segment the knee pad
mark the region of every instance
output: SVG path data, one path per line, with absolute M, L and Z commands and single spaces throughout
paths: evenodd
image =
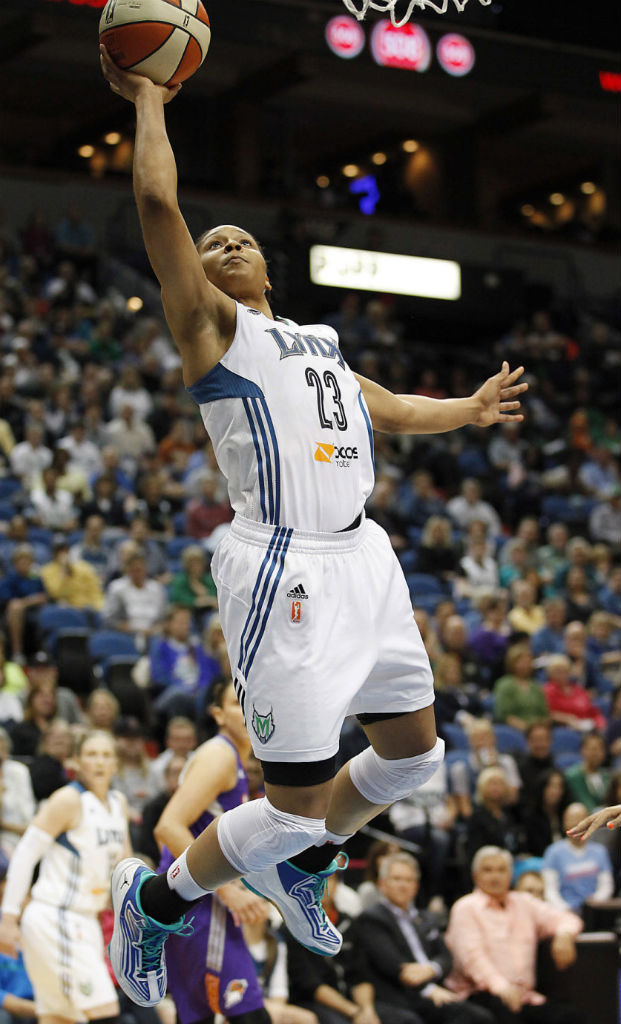
M 430 750 L 418 755 L 408 758 L 389 760 L 380 757 L 372 747 L 368 747 L 349 762 L 350 776 L 352 783 L 362 796 L 371 803 L 382 806 L 391 804 L 410 795 L 433 775 L 443 761 L 444 755 L 444 740 L 438 738 L 434 747 Z
M 325 819 L 308 818 L 280 811 L 271 804 L 267 797 L 243 804 L 225 813 L 218 821 L 217 829 L 219 844 L 226 859 L 242 875 L 251 872 L 257 872 L 288 859 L 322 840 L 325 833 Z

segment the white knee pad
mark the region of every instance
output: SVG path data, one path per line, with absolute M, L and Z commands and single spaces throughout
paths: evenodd
M 218 820 L 217 831 L 220 846 L 225 857 L 240 874 L 259 871 L 288 859 L 320 841 L 325 834 L 325 819 L 308 818 L 283 812 L 276 808 L 264 797 L 243 804 L 227 812 Z
M 405 798 L 410 795 L 433 775 L 443 761 L 445 744 L 443 740 L 438 738 L 433 748 L 421 754 L 408 758 L 389 760 L 380 757 L 372 747 L 368 747 L 349 762 L 351 782 L 364 798 L 374 804 L 384 806 Z

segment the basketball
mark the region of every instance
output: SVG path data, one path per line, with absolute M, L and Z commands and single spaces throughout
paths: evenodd
M 206 57 L 211 37 L 209 19 L 201 0 L 108 0 L 102 12 L 99 27 L 100 42 L 106 47 L 111 57 L 120 68 L 143 75 L 157 84 L 171 86 L 183 82 L 196 72 Z

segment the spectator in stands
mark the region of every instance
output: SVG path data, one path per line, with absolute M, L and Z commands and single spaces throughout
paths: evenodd
M 9 456 L 15 446 L 15 439 L 10 426 L 7 421 L 0 418 L 0 464 L 4 469 L 9 466 Z
M 70 557 L 69 543 L 65 537 L 60 536 L 54 539 L 52 550 L 53 556 L 52 561 L 42 567 L 41 576 L 46 590 L 51 601 L 78 609 L 88 609 L 99 612 L 103 606 L 104 598 L 100 582 L 95 570 L 88 562 L 80 560 L 72 561 Z
M 404 519 L 416 527 L 424 527 L 432 517 L 445 518 L 445 507 L 435 487 L 431 474 L 426 470 L 419 469 L 413 474 L 410 481 L 403 485 L 399 509 Z
M 357 890 L 362 910 L 366 910 L 380 900 L 381 892 L 378 886 L 379 870 L 382 859 L 391 854 L 400 852 L 400 847 L 396 841 L 386 840 L 375 840 L 368 848 L 366 852 L 366 864 L 364 878 Z
M 12 661 L 21 666 L 25 661 L 23 649 L 25 627 L 32 630 L 36 622 L 39 608 L 48 601 L 44 585 L 38 572 L 33 569 L 33 549 L 26 544 L 16 546 L 12 555 L 13 568 L 0 581 L 0 605 L 4 613 L 11 649 Z
M 468 639 L 466 626 L 462 616 L 451 613 L 440 623 L 439 634 L 442 650 L 446 653 L 452 653 L 458 656 L 461 662 L 463 679 L 465 684 L 479 685 L 483 682 L 480 669 L 476 659 L 472 657 L 468 647 Z M 436 608 L 436 618 L 438 614 L 438 608 Z
M 572 910 L 580 914 L 585 902 L 596 903 L 611 899 L 614 889 L 612 868 L 607 849 L 600 842 L 567 835 L 552 843 L 544 853 L 543 871 L 546 899 L 552 906 L 562 910 Z M 563 818 L 563 829 L 565 833 L 576 826 L 588 813 L 584 804 L 572 803 L 566 808 Z
M 137 420 L 144 421 L 153 410 L 153 401 L 149 393 L 144 387 L 139 372 L 136 367 L 130 364 L 122 370 L 118 384 L 114 386 L 110 394 L 109 403 L 109 412 L 112 419 L 124 416 L 124 410 L 131 406 Z
M 11 758 L 12 744 L 9 734 L 4 728 L 0 728 L 0 847 L 2 852 L 10 858 L 20 837 L 25 831 L 34 816 L 36 809 L 29 771 L 27 766 Z
M 107 627 L 134 634 L 138 642 L 144 643 L 146 638 L 160 631 L 166 608 L 166 592 L 162 584 L 148 577 L 145 556 L 135 549 L 127 558 L 123 566 L 124 575 L 110 583 L 106 589 L 103 611 L 103 620 Z
M 69 454 L 65 449 L 55 448 L 51 468 L 57 473 L 57 487 L 59 491 L 65 491 L 70 494 L 75 504 L 80 505 L 92 496 L 87 477 L 79 466 L 71 463 Z
M 120 459 L 130 465 L 134 471 L 142 456 L 155 450 L 155 439 L 150 427 L 141 419 L 137 416 L 133 405 L 125 404 L 121 409 L 119 415 L 107 423 L 105 434 L 106 444 L 114 447 Z
M 590 655 L 587 649 L 587 635 L 584 623 L 577 621 L 570 621 L 566 626 L 564 632 L 564 653 L 569 657 L 571 664 L 571 676 L 574 681 L 588 690 L 594 690 L 598 688 L 599 678 L 597 659 Z
M 23 721 L 11 723 L 8 730 L 11 740 L 13 753 L 17 756 L 24 757 L 34 757 L 41 741 L 58 712 L 58 707 L 56 687 L 53 681 L 44 679 L 32 685 L 25 702 Z
M 507 785 L 507 802 L 514 805 L 518 799 L 521 782 L 514 757 L 509 754 L 499 753 L 493 726 L 488 718 L 480 718 L 466 723 L 466 729 L 469 745 L 469 753 L 462 759 L 456 759 L 449 767 L 450 792 L 457 799 L 459 816 L 467 819 L 472 813 L 471 799 L 475 792 L 480 773 L 486 768 L 493 766 L 502 767 Z
M 176 474 L 183 474 L 189 458 L 195 449 L 192 436 L 192 427 L 190 421 L 181 417 L 179 411 L 176 417 L 170 420 L 168 425 L 169 429 L 167 434 L 159 442 L 157 451 L 163 465 L 170 467 L 171 471 Z
M 621 628 L 621 619 L 601 610 L 593 612 L 587 623 L 587 654 L 595 660 L 601 673 L 608 679 L 617 684 L 621 683 L 621 676 L 619 672 L 621 661 L 621 651 L 619 626 Z
M 121 467 L 120 462 L 119 453 L 113 445 L 104 445 L 101 450 L 101 454 L 103 466 L 103 473 L 110 476 L 114 479 L 117 492 L 120 497 L 123 498 L 134 493 L 135 487 L 133 477 Z M 98 443 L 103 443 L 104 428 L 102 426 L 99 434 L 101 439 Z M 93 478 L 92 483 L 94 484 L 98 478 Z
M 158 792 L 142 806 L 142 821 L 138 832 L 136 845 L 140 851 L 150 857 L 154 864 L 158 864 L 160 857 L 160 850 L 154 836 L 154 830 L 168 801 L 177 788 L 180 775 L 187 762 L 186 758 L 175 755 L 168 761 L 164 771 L 164 788 Z
M 439 732 L 442 733 L 442 724 L 456 722 L 463 726 L 468 724 L 474 716 L 482 714 L 482 705 L 477 693 L 472 687 L 464 687 L 463 682 L 462 662 L 456 653 L 443 653 L 436 657 L 434 665 L 434 676 L 435 696 L 434 711 Z
M 138 719 L 132 716 L 122 716 L 116 723 L 114 732 L 116 739 L 117 769 L 113 786 L 124 794 L 128 803 L 130 827 L 134 844 L 137 837 L 139 827 L 142 821 L 143 806 L 157 793 L 150 770 L 151 762 L 146 752 L 144 731 Z
M 180 715 L 169 720 L 166 728 L 165 739 L 165 748 L 152 762 L 150 766 L 150 786 L 156 792 L 163 790 L 165 783 L 164 777 L 167 765 L 174 755 L 186 759 L 197 746 L 197 732 L 195 723 L 190 719 Z
M 481 496 L 481 487 L 478 481 L 468 477 L 461 484 L 460 495 L 450 500 L 447 505 L 447 510 L 460 529 L 465 530 L 470 522 L 474 519 L 480 520 L 487 525 L 490 536 L 498 536 L 501 532 L 501 524 L 498 514 L 489 502 L 483 500 Z
M 605 735 L 605 743 L 611 757 L 619 764 L 619 759 L 621 756 L 621 686 L 616 688 L 612 696 L 608 714 L 608 722 Z
M 495 846 L 480 848 L 472 863 L 474 891 L 455 902 L 451 912 L 445 941 L 454 959 L 453 970 L 447 982 L 448 986 L 462 998 L 488 1009 L 499 1024 L 582 1024 L 577 1010 L 557 1004 L 550 1005 L 536 989 L 536 962 L 538 941 L 544 938 L 552 938 L 551 953 L 557 968 L 563 970 L 572 964 L 576 958 L 575 937 L 583 927 L 577 916 L 551 907 L 527 893 L 510 891 L 513 860 L 510 853 Z
M 69 556 L 71 563 L 80 562 L 87 562 L 95 571 L 101 584 L 105 582 L 108 574 L 109 552 L 103 541 L 105 522 L 102 516 L 96 515 L 90 515 L 85 523 L 81 539 L 72 545 L 69 550 Z
M 0 723 L 5 723 L 9 721 L 20 721 L 23 717 L 23 706 L 20 697 L 26 693 L 28 686 L 28 679 L 20 665 L 6 659 L 6 647 L 4 635 L 0 633 Z
M 245 940 L 252 958 L 264 998 L 264 1004 L 269 1013 L 272 1024 L 319 1024 L 317 1016 L 310 1010 L 289 1004 L 289 988 L 287 946 L 283 938 L 272 925 L 266 912 L 264 920 L 255 924 L 244 924 L 243 928 Z
M 136 504 L 136 511 L 146 520 L 151 538 L 159 539 L 172 538 L 174 532 L 172 518 L 172 507 L 170 502 L 164 495 L 164 476 L 158 472 L 145 475 L 140 485 L 140 496 Z
M 95 246 L 95 236 L 93 228 L 85 219 L 77 207 L 71 206 L 67 211 L 65 216 L 59 221 L 54 230 L 54 240 L 57 256 L 67 260 L 71 260 L 78 268 L 93 268 L 96 259 Z
M 536 658 L 544 655 L 564 653 L 564 627 L 566 620 L 566 606 L 564 600 L 559 597 L 549 597 L 544 601 L 542 606 L 544 611 L 545 623 L 541 628 L 531 635 L 531 647 L 533 654 Z
M 540 685 L 533 677 L 533 660 L 530 645 L 525 643 L 518 643 L 510 647 L 506 656 L 506 674 L 496 681 L 494 688 L 494 717 L 496 721 L 508 724 L 524 732 L 531 721 L 548 718 L 548 710 L 546 700 Z
M 35 1021 L 37 1017 L 37 1010 L 34 1000 L 34 994 L 31 982 L 26 970 L 21 949 L 17 949 L 17 956 L 12 956 L 6 953 L 0 953 L 0 1024 L 28 1024 Z M 7 865 L 5 863 L 0 870 L 0 899 L 4 894 Z
M 121 528 L 127 525 L 128 519 L 123 502 L 117 495 L 117 484 L 113 475 L 105 473 L 98 477 L 94 484 L 94 493 L 92 498 L 83 505 L 81 512 L 81 521 L 84 525 L 93 514 L 103 518 L 108 528 Z
M 525 892 L 540 900 L 545 901 L 545 885 L 542 874 L 538 871 L 530 870 L 522 872 L 517 878 L 513 887 L 515 892 Z
M 0 418 L 7 423 L 15 440 L 21 439 L 24 435 L 24 412 L 23 407 L 15 398 L 15 389 L 13 377 L 3 372 L 0 376 Z M 11 462 L 13 472 L 16 472 L 12 462 Z
M 120 705 L 113 693 L 104 687 L 98 687 L 91 692 L 86 704 L 86 724 L 89 729 L 108 732 L 114 735 L 114 730 L 120 716 Z
M 467 819 L 466 834 L 466 853 L 469 861 L 479 848 L 486 845 L 493 845 L 508 850 L 513 854 L 526 852 L 526 842 L 524 830 L 517 815 L 511 808 L 512 792 L 503 768 L 499 766 L 490 766 L 482 770 L 477 779 L 475 797 L 475 804 L 471 816 Z
M 551 753 L 552 741 L 552 729 L 549 720 L 535 720 L 529 724 L 525 732 L 525 736 L 527 748 L 525 752 L 519 753 L 516 756 L 518 770 L 522 781 L 524 793 L 527 797 L 533 793 L 538 777 L 554 767 L 554 761 Z
M 228 499 L 219 497 L 218 492 L 218 482 L 214 477 L 206 476 L 200 481 L 200 494 L 189 501 L 186 508 L 186 532 L 188 536 L 198 539 L 209 537 L 216 527 L 224 523 L 230 522 L 232 518 L 232 510 Z
M 32 483 L 43 470 L 50 466 L 52 461 L 52 452 L 44 443 L 44 431 L 41 426 L 34 424 L 27 427 L 25 431 L 25 439 L 15 445 L 10 454 L 10 463 L 13 474 L 19 477 L 25 489 L 29 489 Z
M 67 451 L 70 457 L 71 463 L 79 467 L 88 479 L 102 472 L 102 463 L 101 454 L 98 446 L 88 439 L 83 418 L 76 418 L 70 420 L 70 433 L 58 440 L 58 447 Z
M 555 522 L 548 527 L 546 535 L 546 544 L 538 548 L 536 556 L 536 567 L 540 580 L 545 584 L 549 584 L 554 581 L 559 571 L 565 568 L 567 564 L 566 550 L 569 539 L 569 531 L 565 523 Z
M 486 542 L 482 537 L 469 542 L 466 554 L 462 558 L 459 564 L 462 577 L 456 583 L 456 592 L 461 596 L 475 598 L 482 593 L 496 589 L 499 581 L 498 568 L 496 561 L 486 550 Z
M 563 773 L 554 768 L 545 771 L 536 779 L 532 788 L 524 794 L 524 808 L 522 817 L 526 834 L 526 847 L 529 854 L 536 857 L 541 857 L 549 845 L 563 837 L 563 816 L 571 798 Z
M 211 575 L 206 566 L 206 558 L 205 553 L 199 545 L 190 545 L 184 549 L 181 559 L 183 571 L 174 576 L 170 586 L 169 595 L 171 602 L 189 609 L 200 616 L 211 610 L 217 609 L 217 597 L 215 584 Z
M 77 525 L 77 511 L 74 505 L 72 494 L 58 486 L 58 474 L 56 469 L 51 466 L 43 470 L 41 485 L 34 486 L 30 493 L 31 519 L 36 524 L 52 530 L 63 530 L 67 531 L 75 529 Z
M 515 580 L 510 587 L 513 601 L 513 606 L 508 614 L 508 622 L 516 633 L 525 633 L 530 636 L 543 628 L 545 623 L 545 614 L 543 608 L 536 604 L 536 589 L 529 580 Z
M 564 595 L 568 620 L 586 623 L 595 607 L 594 598 L 588 585 L 586 573 L 581 566 L 571 566 L 566 574 Z
M 462 1002 L 442 984 L 451 969 L 451 959 L 439 929 L 437 919 L 425 912 L 416 910 L 415 901 L 419 888 L 420 872 L 416 860 L 407 853 L 396 853 L 383 859 L 380 868 L 379 883 L 382 899 L 359 916 L 351 925 L 347 939 L 354 949 L 363 953 L 368 972 L 367 977 L 374 989 L 378 1003 L 401 1010 L 413 1011 L 421 1021 L 442 1024 L 452 1022 L 463 1024 L 493 1024 L 494 1016 L 479 1008 Z M 394 1016 L 385 1016 L 386 1022 L 394 1020 Z
M 588 591 L 595 590 L 597 585 L 596 573 L 591 561 L 591 546 L 583 536 L 574 536 L 569 541 L 566 548 L 567 559 L 564 566 L 559 568 L 553 582 L 553 586 L 557 592 L 564 593 L 568 571 L 573 567 L 579 567 L 585 572 Z
M 598 593 L 598 600 L 601 607 L 611 614 L 621 617 L 621 565 L 614 565 L 611 569 L 608 578 L 601 587 Z
M 129 553 L 134 550 L 140 551 L 145 557 L 148 576 L 163 581 L 169 578 L 168 569 L 168 561 L 163 551 L 160 543 L 149 535 L 149 521 L 143 514 L 133 513 L 129 530 L 129 536 L 121 540 L 110 556 L 109 573 L 115 574 L 122 570 L 124 562 Z
M 618 490 L 621 484 L 619 470 L 611 451 L 605 447 L 593 447 L 587 459 L 580 468 L 578 475 L 579 482 L 585 494 L 590 497 L 601 499 L 609 497 L 613 491 Z
M 468 648 L 470 653 L 485 671 L 486 681 L 492 681 L 500 676 L 504 668 L 506 653 L 508 647 L 510 630 L 506 616 L 507 604 L 505 592 L 483 592 L 475 603 L 484 621 L 471 632 L 468 641 Z
M 589 535 L 593 541 L 606 543 L 618 551 L 621 550 L 621 487 L 617 484 L 605 498 L 594 507 L 589 518 Z
M 214 681 L 220 674 L 220 668 L 192 636 L 192 616 L 190 610 L 181 606 L 172 606 L 168 611 L 163 627 L 163 634 L 152 642 L 150 653 L 150 669 L 151 683 L 155 694 L 154 709 L 168 717 L 185 716 L 192 718 L 206 707 L 209 689 Z
M 592 702 L 587 692 L 571 679 L 571 662 L 564 654 L 556 654 L 549 657 L 546 664 L 546 681 L 543 688 L 552 723 L 580 730 L 605 729 L 606 721 L 602 713 Z
M 73 768 L 72 756 L 74 743 L 74 735 L 71 727 L 63 718 L 54 718 L 50 722 L 38 745 L 37 751 L 29 766 L 33 792 L 37 802 L 47 799 L 54 792 L 70 781 L 70 772 Z
M 525 542 L 521 539 L 516 537 L 507 541 L 503 548 L 503 552 L 505 559 L 501 565 L 499 571 L 499 577 L 500 585 L 504 588 L 508 587 L 517 580 L 525 579 L 528 571 L 528 550 Z
M 71 725 L 84 726 L 85 721 L 83 712 L 75 692 L 67 687 L 58 685 L 58 668 L 46 650 L 41 650 L 36 653 L 32 661 L 26 670 L 29 677 L 31 687 L 45 686 L 49 685 L 54 688 L 59 716 Z
M 417 606 L 413 608 L 413 614 L 431 663 L 433 667 L 440 654 L 440 646 L 438 637 L 430 616 L 426 610 Z
M 582 760 L 566 770 L 566 779 L 574 800 L 584 804 L 589 814 L 604 804 L 607 790 L 610 784 L 610 772 L 604 765 L 607 753 L 603 737 L 598 732 L 594 731 L 584 736 L 580 749 Z

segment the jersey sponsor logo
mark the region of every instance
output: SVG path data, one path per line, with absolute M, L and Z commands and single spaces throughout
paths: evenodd
M 302 584 L 300 583 L 293 588 L 287 593 L 287 597 L 290 598 L 300 600 L 304 599 L 308 599 L 309 596 L 306 592 Z
M 351 465 L 351 461 L 359 459 L 357 446 L 337 446 L 323 442 L 316 442 L 317 445 L 314 456 L 315 461 L 334 464 L 342 468 L 347 468 Z
M 232 979 L 227 985 L 224 994 L 224 1009 L 229 1010 L 240 1003 L 243 999 L 248 987 L 248 981 L 244 978 Z
M 261 715 L 253 704 L 252 719 L 252 727 L 260 743 L 265 744 L 270 740 L 275 730 L 275 726 L 272 708 L 266 715 Z

